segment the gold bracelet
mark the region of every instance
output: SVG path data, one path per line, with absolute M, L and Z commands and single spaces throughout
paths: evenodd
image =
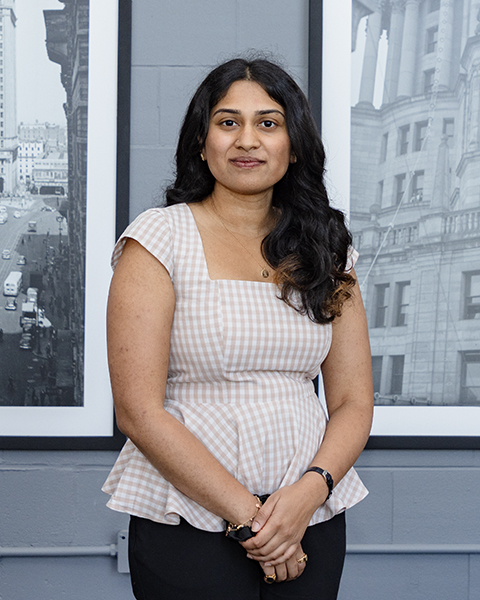
M 256 508 L 255 514 L 249 519 L 243 523 L 239 524 L 228 523 L 226 531 L 226 536 L 232 531 L 237 531 L 244 527 L 250 526 L 257 515 L 262 506 L 262 503 L 259 497 L 255 495 L 254 497 L 257 499 Z

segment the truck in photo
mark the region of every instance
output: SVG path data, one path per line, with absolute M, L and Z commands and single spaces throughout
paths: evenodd
M 22 313 L 20 319 L 20 325 L 22 328 L 28 325 L 36 326 L 41 329 L 44 328 L 48 328 L 52 326 L 51 322 L 45 315 L 44 309 L 38 307 L 37 302 L 32 302 L 27 300 L 27 301 L 22 303 Z
M 35 303 L 26 301 L 22 303 L 22 314 L 20 318 L 20 326 L 22 327 L 27 324 L 37 325 L 37 308 Z
M 7 277 L 4 282 L 4 291 L 3 289 L 4 296 L 18 296 L 21 290 L 23 275 L 21 271 L 11 271 Z
M 28 222 L 27 231 L 28 232 L 36 232 L 37 230 L 37 222 L 33 220 L 32 220 Z

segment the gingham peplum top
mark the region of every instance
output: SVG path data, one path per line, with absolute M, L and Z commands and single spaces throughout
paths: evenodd
M 171 345 L 165 404 L 166 409 L 195 434 L 224 467 L 252 493 L 267 494 L 298 480 L 310 464 L 322 441 L 326 425 L 326 413 L 314 391 L 312 380 L 320 371 L 320 367 L 330 348 L 332 332 L 331 325 L 317 325 L 277 298 L 278 288 L 273 283 L 241 280 L 210 280 L 201 238 L 191 211 L 186 203 L 174 206 L 147 210 L 127 228 L 117 243 L 112 258 L 112 267 L 116 265 L 127 238 L 134 238 L 162 263 L 170 275 L 175 289 L 176 303 L 171 335 Z M 111 496 L 107 505 L 112 509 L 163 523 L 178 524 L 181 517 L 197 528 L 209 531 L 224 531 L 224 521 L 184 495 L 162 477 L 129 439 L 121 452 L 102 489 Z M 368 493 L 353 467 L 336 486 L 330 499 L 314 513 L 310 525 L 329 519 L 360 501 Z M 358 255 L 353 250 L 350 261 L 352 267 Z

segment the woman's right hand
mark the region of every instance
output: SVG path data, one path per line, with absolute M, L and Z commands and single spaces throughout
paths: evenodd
M 292 557 L 285 562 L 274 566 L 267 566 L 263 563 L 260 564 L 266 576 L 275 574 L 276 578 L 275 583 L 294 580 L 302 574 L 306 566 L 306 561 L 297 562 L 306 555 L 305 554 L 300 543 L 299 543 Z

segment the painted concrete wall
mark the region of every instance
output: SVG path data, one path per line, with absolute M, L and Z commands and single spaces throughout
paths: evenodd
M 306 91 L 308 39 L 308 0 L 254 0 L 238 1 L 210 0 L 200 3 L 195 0 L 156 0 L 134 2 L 132 65 L 131 194 L 131 218 L 145 209 L 162 202 L 162 191 L 166 181 L 172 178 L 173 161 L 179 126 L 191 97 L 198 84 L 213 66 L 242 52 L 252 49 L 274 54 L 281 59 Z
M 131 217 L 162 200 L 160 190 L 171 175 L 171 165 L 179 122 L 192 91 L 210 66 L 250 47 L 280 53 L 305 90 L 307 75 L 308 0 L 207 0 L 134 0 L 133 5 L 133 51 L 131 179 L 132 184 Z M 480 451 L 366 451 L 359 460 L 358 469 L 371 492 L 367 499 L 348 513 L 349 544 L 436 544 L 479 544 Z M 118 531 L 127 527 L 127 518 L 105 508 L 106 497 L 99 489 L 116 457 L 113 452 L 25 452 L 1 451 L 0 456 L 0 546 L 103 546 L 116 543 Z M 339 598 L 345 600 L 478 600 L 480 596 L 480 556 L 464 554 L 397 555 L 385 554 L 349 554 Z M 116 560 L 108 556 L 94 557 L 35 558 L 0 558 L 0 600 L 132 600 L 128 575 L 118 573 Z

